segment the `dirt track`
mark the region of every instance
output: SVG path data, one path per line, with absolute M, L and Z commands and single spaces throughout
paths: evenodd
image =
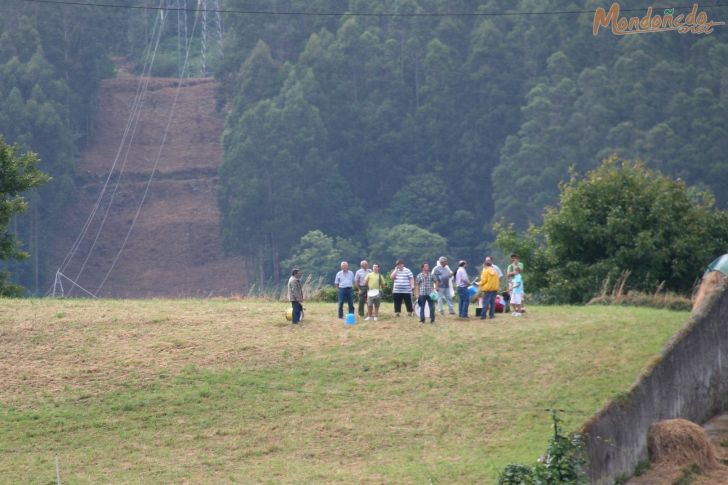
M 159 161 L 142 208 L 121 254 L 98 295 L 108 297 L 200 296 L 240 294 L 246 285 L 244 265 L 241 259 L 224 255 L 219 238 L 219 215 L 216 204 L 217 169 L 222 162 L 221 136 L 223 127 L 223 114 L 215 110 L 215 81 L 207 78 L 187 80 L 177 93 L 177 79 L 155 78 L 150 79 L 136 129 L 129 131 L 130 149 L 119 150 L 140 82 L 139 78 L 127 76 L 104 81 L 99 94 L 99 108 L 92 139 L 82 155 L 76 183 L 78 199 L 67 211 L 64 232 L 54 242 L 52 267 L 56 268 L 65 257 L 92 210 L 111 171 L 112 175 L 98 210 L 76 254 L 63 272 L 74 280 L 79 273 L 78 283 L 93 293 L 98 289 L 122 246 L 140 204 L 159 152 Z M 177 102 L 163 149 L 159 151 L 175 98 Z M 99 232 L 107 207 L 109 217 Z

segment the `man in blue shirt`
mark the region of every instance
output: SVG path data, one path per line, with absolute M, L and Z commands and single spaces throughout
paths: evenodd
M 335 281 L 335 285 L 338 290 L 338 318 L 343 320 L 343 308 L 344 300 L 348 301 L 348 313 L 354 313 L 353 296 L 354 274 L 349 268 L 348 262 L 345 261 L 341 263 L 341 270 L 336 274 Z

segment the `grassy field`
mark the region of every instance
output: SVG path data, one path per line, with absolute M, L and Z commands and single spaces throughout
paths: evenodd
M 285 303 L 244 300 L 0 300 L 0 483 L 56 484 L 56 456 L 63 484 L 121 483 L 495 483 L 500 468 L 513 461 L 532 463 L 545 449 L 550 430 L 549 408 L 562 408 L 567 429 L 575 429 L 605 402 L 627 389 L 647 362 L 687 319 L 688 313 L 625 307 L 531 307 L 524 317 L 501 316 L 493 321 L 442 319 L 435 326 L 420 326 L 415 318 L 392 319 L 389 304 L 382 321 L 345 326 L 335 316 L 335 304 L 307 304 L 305 324 L 294 328 L 284 320 Z

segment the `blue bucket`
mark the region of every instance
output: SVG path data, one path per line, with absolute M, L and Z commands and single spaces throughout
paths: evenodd
M 347 313 L 345 317 L 345 323 L 348 325 L 354 325 L 356 322 L 356 318 L 355 314 L 351 313 Z

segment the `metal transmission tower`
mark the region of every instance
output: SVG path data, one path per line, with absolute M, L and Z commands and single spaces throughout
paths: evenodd
M 177 15 L 177 47 L 178 69 L 178 77 L 182 71 L 182 67 L 184 60 L 185 52 L 187 48 L 189 36 L 188 31 L 187 4 L 187 0 L 169 0 L 168 6 L 176 11 Z
M 201 26 L 201 63 L 200 74 L 204 77 L 214 74 L 210 69 L 210 63 L 222 59 L 223 53 L 222 45 L 223 39 L 223 25 L 220 10 L 220 0 L 198 0 L 198 9 L 201 13 L 202 17 Z

